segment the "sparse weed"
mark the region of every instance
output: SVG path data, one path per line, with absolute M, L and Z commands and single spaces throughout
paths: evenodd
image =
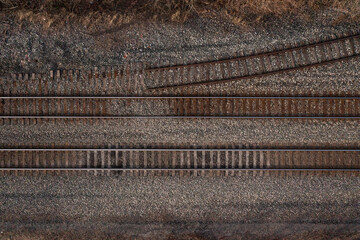
M 310 12 L 314 13 L 325 9 L 333 11 L 338 14 L 336 21 L 355 21 L 360 19 L 360 0 L 150 0 L 146 1 L 140 0 L 0 0 L 0 11 L 13 15 L 19 20 L 26 20 L 40 23 L 47 27 L 65 24 L 70 21 L 76 21 L 88 27 L 94 26 L 98 24 L 106 24 L 107 27 L 120 24 L 127 23 L 134 20 L 140 20 L 151 19 L 159 21 L 182 22 L 186 21 L 190 16 L 213 17 L 220 17 L 231 21 L 236 24 L 247 25 L 261 24 L 265 23 L 267 18 L 285 18 L 292 19 L 288 16 L 298 16 L 307 19 Z

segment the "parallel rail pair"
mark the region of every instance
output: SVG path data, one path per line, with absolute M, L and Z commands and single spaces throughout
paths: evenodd
M 0 172 L 4 174 L 26 174 L 26 172 L 53 174 L 58 174 L 62 172 L 89 173 L 99 175 L 160 175 L 193 175 L 197 176 L 214 175 L 266 174 L 287 175 L 340 174 L 347 174 L 353 176 L 358 176 L 360 172 L 360 149 L 222 149 L 186 149 L 182 148 L 142 149 L 129 148 L 103 149 L 75 149 L 71 148 L 65 149 L 31 149 L 9 148 L 0 150 Z
M 73 97 L 69 96 L 59 97 L 43 97 L 0 97 L 0 119 L 110 119 L 133 118 L 154 118 L 159 119 L 164 118 L 203 118 L 207 119 L 218 118 L 241 119 L 360 119 L 360 97 L 190 97 L 95 97 L 89 96 Z

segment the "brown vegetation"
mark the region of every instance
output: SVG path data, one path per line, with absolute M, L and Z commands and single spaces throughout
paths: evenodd
M 290 19 L 289 16 L 295 16 L 306 18 L 312 13 L 327 10 L 335 12 L 337 16 L 337 21 L 349 21 L 358 20 L 360 15 L 360 0 L 150 0 L 146 1 L 142 0 L 0 0 L 0 7 L 1 11 L 14 16 L 19 20 L 27 20 L 39 22 L 46 26 L 63 24 L 69 21 L 76 21 L 88 27 L 100 23 L 105 24 L 108 26 L 125 23 L 135 20 L 152 19 L 163 21 L 183 22 L 191 16 L 214 17 L 220 16 L 237 24 L 247 25 L 250 24 L 261 24 L 270 18 L 286 18 Z

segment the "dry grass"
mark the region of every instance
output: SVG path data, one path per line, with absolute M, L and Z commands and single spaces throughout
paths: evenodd
M 0 11 L 8 14 L 13 15 L 19 20 L 27 20 L 40 23 L 47 27 L 54 26 L 63 25 L 70 21 L 76 21 L 88 27 L 101 24 L 108 26 L 116 25 L 130 22 L 136 20 L 152 19 L 162 21 L 182 22 L 193 16 L 211 17 L 220 16 L 237 24 L 243 25 L 264 24 L 268 18 L 280 18 L 291 19 L 290 16 L 297 16 L 305 19 L 309 17 L 309 13 L 315 13 L 326 9 L 331 10 L 337 13 L 337 21 L 352 21 L 360 19 L 360 0 L 147 0 L 149 1 L 141 0 L 0 0 Z

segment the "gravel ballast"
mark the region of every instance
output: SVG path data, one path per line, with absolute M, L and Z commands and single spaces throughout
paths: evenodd
M 49 146 L 53 144 L 60 146 L 68 143 L 75 146 L 88 145 L 99 146 L 110 144 L 131 145 L 129 144 L 156 146 L 156 144 L 197 146 L 214 145 L 218 146 L 235 144 L 240 145 L 248 144 L 260 147 L 265 146 L 275 147 L 282 146 L 292 146 L 301 147 L 312 146 L 324 147 L 328 146 L 341 147 L 359 146 L 360 129 L 357 120 L 328 121 L 324 120 L 288 120 L 284 119 L 272 120 L 251 120 L 201 119 L 149 119 L 126 119 L 124 120 L 110 120 L 100 121 L 98 125 L 90 124 L 83 124 L 45 123 L 34 125 L 4 125 L 0 127 L 1 138 L 0 143 L 9 146 L 16 144 L 25 145 L 34 144 L 34 146 Z
M 106 232 L 110 234 L 131 232 L 135 236 L 141 234 L 146 225 L 132 231 L 114 227 L 123 224 L 155 224 L 169 235 L 167 224 L 187 224 L 191 227 L 202 225 L 203 229 L 196 229 L 202 234 L 213 234 L 222 228 L 211 229 L 212 224 L 240 224 L 228 229 L 230 235 L 236 234 L 237 229 L 241 229 L 242 224 L 249 224 L 251 231 L 264 237 L 267 233 L 257 233 L 253 227 L 257 224 L 269 224 L 269 233 L 271 233 L 271 224 L 289 225 L 275 234 L 281 236 L 292 229 L 296 230 L 297 227 L 315 224 L 324 225 L 328 232 L 336 232 L 337 226 L 343 224 L 350 224 L 344 227 L 345 232 L 355 232 L 359 230 L 360 217 L 359 207 L 360 187 L 359 177 L 309 177 L 305 178 L 291 177 L 188 177 L 184 178 L 170 177 L 97 177 L 93 176 L 83 177 L 78 176 L 58 177 L 51 176 L 29 177 L 18 177 L 2 176 L 0 180 L 0 186 L 2 190 L 0 197 L 0 208 L 3 224 L 1 228 L 3 234 L 14 231 L 15 227 L 21 228 L 27 232 L 37 228 L 44 230 L 45 225 L 49 227 L 48 231 L 63 231 L 77 225 L 78 231 L 85 230 L 92 232 Z M 304 233 L 317 229 L 316 228 L 302 229 Z M 18 225 L 19 221 L 23 224 Z

